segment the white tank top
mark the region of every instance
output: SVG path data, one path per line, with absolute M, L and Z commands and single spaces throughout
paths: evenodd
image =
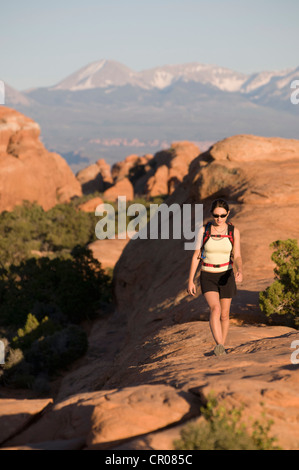
M 203 253 L 204 259 L 204 263 L 213 264 L 219 264 L 228 263 L 230 260 L 230 254 L 232 249 L 232 245 L 228 237 L 215 238 L 211 235 L 208 240 L 205 244 Z M 216 272 L 222 272 L 232 268 L 232 264 L 228 264 L 228 265 L 215 268 L 216 267 L 206 266 L 202 265 L 201 271 Z M 225 233 L 228 234 L 228 232 Z

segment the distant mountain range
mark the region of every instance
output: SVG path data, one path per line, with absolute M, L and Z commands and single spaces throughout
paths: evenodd
M 144 154 L 154 152 L 176 140 L 190 140 L 204 146 L 228 136 L 241 133 L 299 139 L 299 107 L 291 103 L 291 82 L 299 78 L 299 67 L 282 71 L 268 71 L 247 75 L 222 67 L 197 63 L 164 66 L 137 72 L 120 63 L 109 60 L 101 60 L 90 64 L 77 71 L 52 87 L 31 89 L 21 92 L 14 90 L 6 84 L 6 105 L 11 106 L 36 120 L 41 126 L 43 140 L 48 149 L 52 149 L 63 155 L 75 172 L 99 158 L 105 158 L 110 164 L 120 160 L 130 153 Z
M 247 94 L 266 86 L 269 86 L 270 82 L 278 90 L 282 90 L 286 85 L 288 88 L 290 83 L 293 79 L 298 78 L 299 68 L 282 71 L 257 73 L 249 76 L 242 73 L 235 72 L 226 68 L 196 63 L 177 65 L 167 65 L 163 67 L 158 67 L 140 72 L 136 72 L 117 62 L 113 61 L 102 60 L 91 64 L 81 69 L 51 88 L 51 90 L 67 90 L 71 91 L 88 90 L 96 88 L 104 88 L 119 87 L 127 85 L 135 86 L 147 90 L 159 89 L 161 90 L 173 85 L 180 80 L 185 83 L 192 82 L 211 85 L 223 91 L 232 92 L 239 92 Z

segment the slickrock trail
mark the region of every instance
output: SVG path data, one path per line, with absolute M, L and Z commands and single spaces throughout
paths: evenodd
M 173 439 L 178 438 L 180 429 L 189 420 L 200 416 L 200 407 L 211 390 L 221 399 L 225 399 L 229 406 L 245 406 L 243 415 L 248 423 L 261 418 L 264 411 L 267 419 L 273 419 L 272 434 L 276 436 L 281 447 L 285 449 L 297 449 L 299 440 L 298 424 L 299 418 L 299 382 L 298 365 L 291 364 L 291 342 L 299 338 L 298 331 L 286 327 L 272 326 L 237 325 L 232 322 L 228 340 L 226 356 L 217 357 L 212 354 L 213 344 L 208 323 L 204 321 L 194 321 L 170 325 L 166 322 L 158 327 L 152 328 L 152 332 L 127 343 L 125 338 L 117 328 L 117 317 L 112 320 L 95 324 L 90 336 L 90 349 L 81 366 L 66 376 L 62 383 L 59 394 L 52 405 L 45 400 L 44 405 L 47 409 L 36 422 L 29 422 L 29 426 L 4 443 L 3 448 L 53 449 L 57 448 L 104 449 L 172 449 Z M 17 399 L 14 412 L 5 416 L 7 429 L 10 422 L 16 426 Z M 28 400 L 28 419 L 35 401 Z M 22 416 L 26 417 L 26 400 L 22 405 Z M 18 427 L 11 430 L 12 434 L 22 428 L 17 421 Z
M 238 287 L 238 295 L 233 300 L 226 356 L 216 357 L 212 352 L 214 346 L 209 328 L 207 307 L 199 288 L 195 297 L 188 295 L 186 289 L 192 252 L 184 249 L 184 239 L 156 240 L 129 240 L 114 268 L 115 310 L 112 314 L 97 321 L 90 332 L 88 353 L 64 376 L 53 402 L 46 400 L 42 403 L 16 401 L 14 410 L 11 401 L 6 417 L 6 434 L 0 435 L 2 448 L 51 449 L 60 448 L 83 449 L 172 449 L 174 440 L 185 423 L 200 416 L 200 408 L 212 391 L 231 406 L 239 407 L 244 404 L 244 416 L 249 424 L 252 419 L 261 419 L 261 413 L 265 411 L 265 417 L 274 421 L 271 431 L 283 449 L 299 449 L 299 365 L 291 362 L 292 342 L 299 339 L 299 331 L 288 327 L 269 325 L 258 307 L 258 296 L 273 280 L 273 266 L 269 244 L 276 239 L 298 238 L 299 228 L 297 214 L 299 207 L 299 141 L 260 138 L 252 136 L 236 136 L 216 144 L 210 151 L 193 159 L 186 175 L 169 197 L 168 203 L 203 203 L 205 221 L 209 218 L 210 201 L 216 197 L 224 197 L 229 201 L 232 213 L 231 221 L 240 229 L 245 282 Z

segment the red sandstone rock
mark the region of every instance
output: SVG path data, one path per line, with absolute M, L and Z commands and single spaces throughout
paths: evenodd
M 156 153 L 154 156 L 149 154 L 143 156 L 133 155 L 127 156 L 123 161 L 116 163 L 112 166 L 111 173 L 114 185 L 105 192 L 109 195 L 113 194 L 113 199 L 115 198 L 114 194 L 118 194 L 119 191 L 118 186 L 114 192 L 113 187 L 118 184 L 121 180 L 130 180 L 134 188 L 134 194 L 151 197 L 162 195 L 169 195 L 175 190 L 188 172 L 189 164 L 199 155 L 200 151 L 198 147 L 192 143 L 185 141 L 180 142 L 174 142 L 169 149 Z M 103 187 L 101 181 L 97 180 L 99 172 L 95 164 L 79 172 L 77 176 L 81 183 L 84 190 L 91 187 L 93 191 L 98 190 Z
M 210 152 L 211 156 L 216 160 L 226 160 L 240 162 L 244 161 L 248 162 L 259 161 L 272 161 L 279 162 L 294 158 L 295 156 L 299 154 L 299 141 L 292 139 L 286 139 L 274 137 L 269 138 L 250 135 L 235 135 L 227 138 L 214 144 Z
M 104 202 L 100 197 L 96 197 L 89 200 L 84 203 L 83 203 L 78 206 L 79 210 L 87 212 L 95 212 L 96 207 Z
M 34 400 L 20 399 L 19 400 L 13 399 L 0 399 L 0 444 L 12 437 L 19 432 L 21 432 L 26 425 L 37 415 L 43 411 L 47 406 L 54 401 L 51 399 L 38 399 Z
M 52 411 L 45 415 L 36 423 L 19 435 L 8 441 L 7 447 L 23 446 L 23 442 L 32 444 L 52 441 L 61 441 L 76 440 L 84 437 L 88 449 L 108 448 L 115 442 L 164 427 L 180 420 L 184 417 L 191 417 L 199 412 L 199 405 L 192 395 L 187 393 L 182 395 L 169 385 L 144 385 L 136 387 L 128 387 L 124 389 L 104 390 L 76 395 L 54 405 Z
M 113 182 L 111 174 L 110 165 L 103 159 L 99 159 L 97 162 L 79 171 L 76 175 L 76 177 L 81 184 L 83 193 L 87 194 L 92 193 L 96 191 L 101 192 L 105 191 Z
M 47 210 L 59 202 L 68 202 L 74 196 L 78 196 L 82 194 L 80 185 L 67 163 L 60 155 L 48 152 L 39 139 L 40 129 L 37 123 L 15 110 L 1 106 L 0 111 L 0 211 L 11 210 L 17 205 L 22 204 L 24 200 L 35 201 Z
M 112 201 L 116 201 L 119 195 L 120 196 L 125 196 L 127 200 L 128 201 L 132 201 L 134 198 L 134 190 L 133 186 L 129 180 L 128 178 L 124 177 L 123 179 L 119 180 L 111 187 L 106 190 L 103 194 L 103 199 L 105 200 Z
M 188 171 L 190 163 L 200 154 L 199 148 L 195 145 L 189 142 L 181 141 L 183 142 L 176 142 L 171 145 L 170 149 L 159 152 L 155 155 L 151 164 L 153 170 L 148 173 L 148 178 L 144 185 L 143 192 L 152 197 L 160 195 L 170 195 L 179 185 Z
M 98 166 L 103 179 L 104 185 L 108 185 L 112 184 L 113 181 L 111 173 L 111 168 L 109 164 L 104 160 L 106 159 L 100 159 L 96 161 L 97 166 Z
M 117 234 L 115 234 L 116 239 L 111 239 L 97 240 L 89 244 L 88 246 L 92 251 L 93 255 L 101 264 L 103 268 L 114 268 L 114 267 L 121 255 L 125 247 L 130 240 L 129 236 L 126 236 L 126 238 L 121 239 L 117 237 Z
M 147 164 L 153 157 L 153 155 L 149 154 L 143 156 L 139 156 L 134 154 L 128 156 L 122 161 L 115 163 L 112 167 L 111 173 L 114 183 L 121 179 L 125 177 L 129 177 L 130 171 L 134 168 L 139 168 Z
M 210 218 L 209 212 L 211 200 L 222 196 L 228 199 L 232 213 L 231 221 L 240 229 L 244 272 L 244 281 L 232 303 L 231 326 L 229 331 L 226 356 L 217 357 L 212 354 L 214 344 L 209 327 L 207 306 L 201 294 L 196 273 L 197 296 L 191 298 L 186 291 L 192 252 L 184 250 L 184 240 L 130 240 L 115 267 L 114 278 L 116 309 L 111 317 L 99 320 L 93 327 L 89 337 L 89 349 L 85 358 L 64 378 L 54 407 L 36 423 L 7 443 L 6 446 L 23 446 L 38 442 L 46 449 L 49 441 L 70 441 L 80 439 L 90 448 L 155 449 L 168 450 L 173 448 L 173 438 L 178 436 L 179 427 L 169 436 L 169 429 L 160 429 L 170 423 L 182 425 L 186 404 L 179 400 L 194 394 L 195 413 L 202 401 L 212 391 L 231 406 L 238 408 L 243 405 L 246 426 L 255 419 L 274 419 L 272 434 L 278 437 L 278 444 L 287 449 L 299 449 L 298 409 L 299 401 L 299 385 L 298 365 L 291 364 L 291 343 L 298 340 L 298 331 L 291 328 L 268 325 L 258 306 L 258 294 L 273 281 L 273 266 L 269 244 L 276 239 L 298 238 L 299 226 L 294 214 L 298 213 L 297 180 L 290 175 L 297 175 L 298 152 L 288 153 L 289 141 L 276 147 L 275 154 L 265 152 L 265 159 L 260 151 L 261 139 L 257 138 L 259 157 L 250 162 L 236 154 L 232 160 L 213 158 L 228 142 L 218 142 L 217 148 L 193 160 L 185 177 L 168 199 L 168 203 L 203 203 L 205 221 Z M 167 399 L 162 389 L 165 385 L 171 390 L 170 415 L 167 417 Z M 158 167 L 167 166 L 167 154 L 160 154 Z M 270 202 L 260 203 L 266 197 L 258 193 L 266 189 Z M 156 387 L 155 392 L 148 393 L 147 384 Z M 254 139 L 251 135 L 250 140 L 254 154 Z M 233 149 L 233 137 L 229 142 Z M 177 407 L 180 413 L 172 413 Z

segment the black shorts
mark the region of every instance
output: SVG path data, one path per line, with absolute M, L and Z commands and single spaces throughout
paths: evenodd
M 201 271 L 200 276 L 200 282 L 202 294 L 203 294 L 209 291 L 214 291 L 219 293 L 219 298 L 231 298 L 235 296 L 237 292 L 236 284 L 233 269 L 228 270 L 223 272 L 214 273 L 214 272 Z

